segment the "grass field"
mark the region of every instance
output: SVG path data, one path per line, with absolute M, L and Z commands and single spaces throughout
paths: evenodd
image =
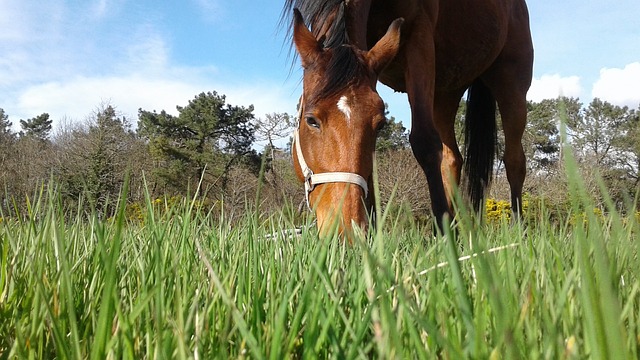
M 244 220 L 234 224 L 196 209 L 190 201 L 160 210 L 149 199 L 142 222 L 127 220 L 123 206 L 113 219 L 64 214 L 54 193 L 37 195 L 25 220 L 6 218 L 0 223 L 2 243 L 0 269 L 0 358 L 96 358 L 195 358 L 370 358 L 615 359 L 640 358 L 640 272 L 638 219 L 608 211 L 605 216 L 580 210 L 591 206 L 577 183 L 571 195 L 573 207 L 565 222 L 551 223 L 544 211 L 529 215 L 527 224 L 479 223 L 462 211 L 456 227 L 457 236 L 432 237 L 427 230 L 404 220 L 379 214 L 379 227 L 349 246 L 334 238 L 319 240 L 313 227 L 295 238 L 268 235 L 293 227 L 292 215 L 284 213 L 264 219 L 250 209 Z

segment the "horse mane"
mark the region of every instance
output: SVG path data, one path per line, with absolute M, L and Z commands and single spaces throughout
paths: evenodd
M 285 23 L 286 19 L 290 19 L 294 8 L 300 11 L 306 24 L 311 30 L 315 37 L 321 41 L 324 49 L 330 51 L 332 55 L 325 71 L 325 76 L 316 96 L 321 97 L 331 96 L 349 86 L 366 70 L 355 50 L 350 44 L 346 23 L 346 5 L 344 0 L 286 0 L 282 13 L 281 24 Z M 325 35 L 319 33 L 329 19 L 332 20 Z M 288 38 L 292 38 L 292 25 L 288 31 Z
M 345 0 L 286 0 L 283 10 L 282 16 L 282 20 L 289 19 L 294 8 L 297 8 L 301 13 L 306 24 L 318 39 L 320 35 L 319 32 L 326 21 L 335 15 L 333 21 L 328 30 L 328 35 L 323 42 L 323 47 L 332 49 L 349 43 L 349 40 L 346 25 Z

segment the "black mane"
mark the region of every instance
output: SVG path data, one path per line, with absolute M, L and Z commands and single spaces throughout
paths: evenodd
M 285 19 L 291 19 L 294 7 L 300 11 L 306 24 L 317 39 L 322 36 L 322 47 L 332 55 L 325 71 L 326 75 L 318 93 L 313 96 L 324 97 L 330 96 L 349 86 L 362 74 L 366 74 L 366 69 L 355 50 L 350 44 L 346 23 L 346 5 L 344 0 L 286 0 L 283 10 L 281 23 L 285 24 Z M 327 34 L 319 34 L 320 30 L 326 21 L 333 16 L 333 21 L 328 29 Z M 288 30 L 290 39 L 292 26 Z
M 323 46 L 325 48 L 333 49 L 345 44 L 349 43 L 348 33 L 346 28 L 345 9 L 346 4 L 344 0 L 286 0 L 283 10 L 282 19 L 290 19 L 294 8 L 300 11 L 306 24 L 311 30 L 314 35 L 318 38 L 320 29 L 325 22 L 335 13 L 335 18 L 328 31 L 328 37 L 324 39 Z

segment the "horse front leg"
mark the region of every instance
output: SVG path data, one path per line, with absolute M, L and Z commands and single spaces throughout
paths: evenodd
M 459 91 L 440 92 L 436 92 L 434 102 L 434 123 L 443 145 L 443 151 L 441 169 L 442 176 L 449 207 L 450 209 L 454 209 L 454 200 L 456 192 L 460 183 L 461 172 L 463 164 L 463 158 L 461 154 L 457 143 L 455 131 L 455 119 L 456 115 L 464 89 L 457 90 Z
M 427 110 L 412 106 L 412 127 L 410 135 L 410 141 L 413 153 L 426 176 L 431 200 L 432 211 L 436 219 L 439 230 L 444 233 L 445 227 L 449 225 L 453 217 L 446 194 L 441 170 L 442 166 L 442 157 L 443 153 L 442 142 L 430 118 Z
M 430 193 L 432 212 L 436 219 L 439 230 L 443 233 L 445 228 L 449 226 L 453 217 L 447 196 L 442 172 L 443 154 L 443 143 L 434 120 L 434 94 L 433 90 L 434 80 L 424 73 L 416 74 L 409 70 L 407 91 L 412 113 L 412 124 L 409 138 L 413 153 L 426 176 Z

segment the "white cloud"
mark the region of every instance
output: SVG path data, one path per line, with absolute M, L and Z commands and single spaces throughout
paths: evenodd
M 15 19 L 19 19 L 18 15 L 22 13 L 21 9 L 22 5 L 22 1 L 18 0 L 3 0 L 0 4 L 0 41 L 17 41 L 25 39 L 24 26 L 15 26 Z
M 600 76 L 593 86 L 592 96 L 599 98 L 620 106 L 628 106 L 631 108 L 637 108 L 640 103 L 640 62 L 635 62 L 625 66 L 624 68 L 602 68 L 600 71 Z
M 552 75 L 543 75 L 540 79 L 534 78 L 532 84 L 527 95 L 527 99 L 536 102 L 546 99 L 554 99 L 560 96 L 573 97 L 579 98 L 582 93 L 582 88 L 580 82 L 580 78 L 577 76 L 562 77 L 558 74 Z
M 238 105 L 247 106 L 252 104 L 255 108 L 254 114 L 258 117 L 274 112 L 287 112 L 292 115 L 295 112 L 300 94 L 300 90 L 295 83 L 290 82 L 284 83 L 278 80 L 274 81 L 263 81 L 235 84 L 229 84 L 216 90 L 219 92 L 224 92 L 227 96 L 228 102 L 234 105 Z
M 17 104 L 19 111 L 35 115 L 45 112 L 51 114 L 53 119 L 70 118 L 76 120 L 81 120 L 97 106 L 105 101 L 113 105 L 128 118 L 137 118 L 137 111 L 140 107 L 146 110 L 166 110 L 171 113 L 175 113 L 175 105 L 186 103 L 198 90 L 196 85 L 165 79 L 153 79 L 136 75 L 121 77 L 78 77 L 65 82 L 51 82 L 30 87 L 19 96 Z
M 47 111 L 55 121 L 65 118 L 76 120 L 82 120 L 101 103 L 107 102 L 115 106 L 122 114 L 135 121 L 139 107 L 145 110 L 164 110 L 176 116 L 176 105 L 184 106 L 199 93 L 216 90 L 221 95 L 227 95 L 227 103 L 238 106 L 255 105 L 254 115 L 259 118 L 270 112 L 291 112 L 295 110 L 295 94 L 290 94 L 292 90 L 273 84 L 264 83 L 241 86 L 226 86 L 209 81 L 205 82 L 179 80 L 174 78 L 153 78 L 134 74 L 120 77 L 78 77 L 65 82 L 51 82 L 30 87 L 19 96 L 16 111 L 20 113 L 28 113 L 34 116 Z
M 5 45 L 15 46 L 16 44 L 31 43 L 44 39 L 49 39 L 58 35 L 64 11 L 64 4 L 56 1 L 40 2 L 31 2 L 19 0 L 2 0 L 0 3 L 0 48 L 7 52 L 8 48 L 3 49 Z
M 149 18 L 136 24 L 113 16 L 122 11 L 125 0 L 92 0 L 75 9 L 65 0 L 41 6 L 20 0 L 0 0 L 0 53 L 4 54 L 0 59 L 0 104 L 17 128 L 20 119 L 31 118 L 45 112 L 49 113 L 56 127 L 63 118 L 70 122 L 84 120 L 100 105 L 108 102 L 135 123 L 138 109 L 165 111 L 176 115 L 176 105 L 184 106 L 200 92 L 214 91 L 227 96 L 227 103 L 239 106 L 255 105 L 254 115 L 259 118 L 270 112 L 294 112 L 298 94 L 295 82 L 282 83 L 283 80 L 265 80 L 236 77 L 221 72 L 214 66 L 184 66 L 176 63 L 164 24 Z M 205 17 L 221 15 L 220 0 L 192 0 L 192 5 L 197 6 Z

